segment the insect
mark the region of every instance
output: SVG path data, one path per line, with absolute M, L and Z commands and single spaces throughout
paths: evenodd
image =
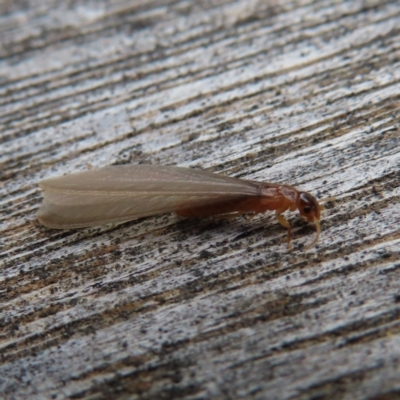
M 297 210 L 304 219 L 315 224 L 317 233 L 315 238 L 306 248 L 312 247 L 318 240 L 320 233 L 320 215 L 321 207 L 315 197 L 308 192 L 300 191 L 289 185 L 239 179 L 196 169 L 168 166 L 146 165 L 111 166 L 44 180 L 38 183 L 43 191 L 44 200 L 38 212 L 38 220 L 47 227 L 58 229 L 80 228 L 127 221 L 143 217 L 172 212 L 184 217 L 236 216 L 247 213 L 258 214 L 269 210 L 273 210 L 279 223 L 287 229 L 287 241 L 291 249 L 291 226 L 281 213 L 288 210 L 293 211 Z

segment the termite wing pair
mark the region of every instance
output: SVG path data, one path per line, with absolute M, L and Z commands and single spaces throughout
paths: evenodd
M 300 191 L 288 185 L 244 180 L 195 169 L 169 166 L 147 165 L 111 166 L 44 180 L 38 183 L 43 191 L 44 200 L 38 213 L 38 220 L 47 227 L 58 229 L 80 228 L 127 221 L 143 217 L 173 212 L 180 216 L 189 217 L 206 217 L 220 215 L 237 215 L 247 213 L 257 214 L 270 210 L 275 211 L 277 220 L 288 230 L 288 243 L 291 248 L 291 229 L 287 220 L 281 214 L 288 210 L 293 211 L 298 210 L 302 217 L 316 225 L 317 236 L 307 247 L 313 246 L 318 240 L 320 232 L 319 220 L 321 207 L 315 197 L 308 192 Z

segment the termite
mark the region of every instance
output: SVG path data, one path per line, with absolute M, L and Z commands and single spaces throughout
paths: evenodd
M 278 222 L 287 229 L 287 241 L 291 249 L 291 226 L 282 213 L 288 210 L 293 211 L 298 210 L 301 217 L 316 225 L 316 237 L 306 248 L 312 247 L 318 241 L 320 233 L 320 217 L 321 207 L 316 198 L 308 192 L 300 191 L 290 185 L 239 179 L 196 169 L 168 166 L 146 165 L 122 165 L 101 168 L 43 180 L 39 184 L 43 192 L 44 200 L 38 212 L 38 219 L 46 228 L 65 229 L 81 228 L 111 223 L 123 222 L 143 217 L 173 212 L 180 216 L 187 217 L 232 216 L 248 213 L 255 215 L 269 210 L 274 211 Z

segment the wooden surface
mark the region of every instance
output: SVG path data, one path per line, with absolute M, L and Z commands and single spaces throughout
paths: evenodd
M 155 0 L 67 1 L 45 0 L 38 2 L 4 0 L 0 2 L 0 224 L 1 289 L 0 397 L 6 399 L 204 399 L 400 399 L 400 175 L 400 3 L 396 1 L 261 1 Z M 294 228 L 294 251 L 287 250 L 284 231 L 272 214 L 223 221 L 183 220 L 167 215 L 81 231 L 57 231 L 44 228 L 35 219 L 41 201 L 38 180 L 95 167 L 125 163 L 147 163 L 198 167 L 238 177 L 288 183 L 321 197 L 336 196 L 323 213 L 321 241 L 307 252 L 302 245 L 314 237 L 315 229 L 292 214 L 288 217 Z

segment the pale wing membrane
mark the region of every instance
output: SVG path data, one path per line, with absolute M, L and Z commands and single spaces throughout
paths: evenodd
M 39 183 L 43 190 L 54 190 L 83 191 L 138 192 L 143 191 L 147 193 L 151 191 L 158 192 L 176 191 L 186 193 L 190 191 L 197 193 L 205 194 L 211 192 L 251 195 L 258 194 L 258 185 L 251 182 L 212 173 L 205 171 L 187 168 L 150 165 L 124 165 L 120 166 L 111 166 L 96 170 L 87 171 L 46 180 Z
M 146 165 L 126 165 L 109 167 L 42 181 L 40 185 L 44 192 L 44 200 L 38 215 L 40 222 L 49 227 L 62 229 L 94 226 L 114 222 L 121 222 L 142 217 L 177 211 L 199 206 L 206 206 L 225 201 L 244 198 L 259 195 L 259 185 L 254 182 L 245 181 L 214 174 L 204 171 L 184 168 Z

